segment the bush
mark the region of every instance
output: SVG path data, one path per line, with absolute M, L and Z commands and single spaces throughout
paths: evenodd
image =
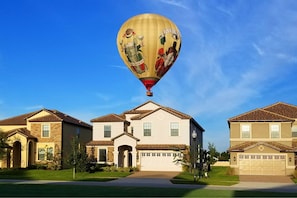
M 296 180 L 297 178 L 297 170 L 295 170 L 292 175 Z
M 226 173 L 226 174 L 231 176 L 235 174 L 235 172 L 234 168 L 228 167 Z

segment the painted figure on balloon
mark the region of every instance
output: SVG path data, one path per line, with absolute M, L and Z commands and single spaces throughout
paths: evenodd
M 146 71 L 147 69 L 146 64 L 145 66 L 144 59 L 142 53 L 141 47 L 143 46 L 143 36 L 137 36 L 133 29 L 129 28 L 125 31 L 125 32 L 120 43 L 122 50 L 123 51 L 124 51 L 130 64 L 131 64 L 131 68 L 137 73 L 140 74 Z
M 164 53 L 164 47 L 166 40 L 165 34 L 162 34 L 160 37 L 160 43 L 161 43 L 163 47 L 158 50 L 158 56 L 155 64 L 155 68 L 157 76 L 162 77 L 169 69 L 172 66 L 176 59 L 178 55 L 178 50 L 177 52 L 176 46 L 177 42 L 175 41 L 173 42 L 172 46 L 167 49 L 166 53 Z M 176 34 L 172 34 L 172 36 L 176 41 L 178 38 L 178 36 Z

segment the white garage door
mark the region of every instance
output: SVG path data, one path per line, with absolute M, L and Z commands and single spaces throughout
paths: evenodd
M 263 154 L 259 155 L 253 154 L 240 154 L 239 157 L 239 174 L 242 175 L 285 175 L 286 161 L 286 156 L 284 155 L 275 155 L 267 154 L 263 155 Z
M 181 153 L 170 151 L 166 152 L 162 151 L 163 152 L 153 151 L 146 151 L 144 152 L 140 152 L 140 157 L 141 171 L 182 171 L 182 166 L 181 164 L 177 164 L 173 161 L 178 158 L 174 158 L 174 156 L 178 155 L 178 157 L 181 157 Z

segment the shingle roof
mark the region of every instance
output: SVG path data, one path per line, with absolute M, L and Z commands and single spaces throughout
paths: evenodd
M 136 140 L 137 141 L 141 141 L 139 139 L 134 136 L 130 133 L 129 133 L 126 132 L 122 133 L 119 135 L 113 138 L 112 137 L 112 141 L 113 141 L 118 138 L 124 135 L 126 135 Z
M 26 119 L 39 112 L 41 110 L 33 112 L 20 115 L 12 117 L 6 119 L 0 120 L 0 125 L 26 125 Z
M 136 147 L 136 149 L 141 150 L 171 150 L 186 149 L 186 145 L 184 144 L 138 144 Z
M 253 148 L 257 146 L 264 145 L 279 151 L 280 152 L 296 152 L 297 150 L 297 148 L 292 147 L 276 142 L 256 142 L 248 141 L 250 142 L 245 142 L 241 144 L 239 144 L 229 148 L 228 150 L 231 152 L 243 152 L 249 149 Z
M 133 120 L 139 120 L 151 114 L 160 110 L 163 110 L 178 117 L 182 119 L 191 119 L 191 116 L 190 116 L 186 114 L 171 108 L 167 107 L 161 107 L 154 110 L 148 111 L 147 111 L 141 114 L 135 116 L 130 119 Z
M 297 106 L 289 104 L 287 104 L 282 102 L 278 102 L 276 103 L 271 105 L 264 108 L 263 109 L 268 111 L 276 113 L 280 115 L 287 116 L 285 117 L 293 118 L 297 119 Z
M 46 111 L 51 114 L 49 115 L 31 119 L 30 122 L 54 122 L 59 121 L 74 124 L 80 126 L 86 127 L 87 128 L 91 128 L 92 126 L 82 121 L 68 115 L 56 110 L 42 109 L 41 110 L 32 112 L 30 113 L 24 114 L 6 119 L 2 120 L 0 120 L 0 125 L 26 125 L 27 119 L 28 119 L 34 115 L 35 115 L 42 111 Z
M 113 141 L 91 141 L 87 143 L 86 146 L 112 146 L 113 145 Z
M 276 103 L 263 108 L 259 108 L 236 116 L 229 119 L 228 122 L 245 121 L 280 121 L 278 122 L 284 121 L 293 122 L 296 118 L 297 120 L 297 106 L 292 105 L 281 102 Z
M 31 135 L 30 132 L 27 128 L 16 128 L 18 129 L 14 129 L 7 132 L 8 133 L 8 137 L 15 135 L 16 133 L 20 133 L 21 134 L 27 138 L 32 139 L 37 139 L 36 137 Z
M 148 101 L 130 110 L 125 111 L 121 114 L 120 115 L 114 114 L 110 114 L 96 118 L 92 119 L 91 122 L 121 122 L 125 121 L 126 114 L 137 114 L 129 119 L 134 120 L 139 120 L 145 118 L 145 117 L 158 111 L 161 110 L 165 111 L 182 119 L 189 119 L 199 128 L 203 131 L 205 130 L 190 116 L 177 110 L 173 109 L 168 107 L 162 106 L 156 103 L 151 101 Z M 145 110 L 147 109 L 140 110 L 138 109 L 144 106 L 149 103 L 154 103 L 152 104 L 158 106 L 151 110 Z
M 284 116 L 271 112 L 266 110 L 260 109 L 256 109 L 240 115 L 239 115 L 229 119 L 229 121 L 235 122 L 236 121 L 280 121 L 278 122 L 285 121 L 290 121 L 288 122 L 294 121 L 294 120 Z
M 110 114 L 103 116 L 92 119 L 91 122 L 124 122 L 126 121 L 124 117 L 116 114 Z

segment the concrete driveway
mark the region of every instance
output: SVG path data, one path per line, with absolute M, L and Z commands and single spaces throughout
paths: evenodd
M 179 174 L 180 172 L 161 171 L 140 171 L 136 172 L 128 176 L 128 178 L 148 178 L 165 179 L 171 179 Z
M 272 183 L 283 183 L 292 184 L 294 183 L 290 177 L 288 176 L 271 176 L 253 175 L 240 175 L 239 178 L 240 182 L 255 182 Z

